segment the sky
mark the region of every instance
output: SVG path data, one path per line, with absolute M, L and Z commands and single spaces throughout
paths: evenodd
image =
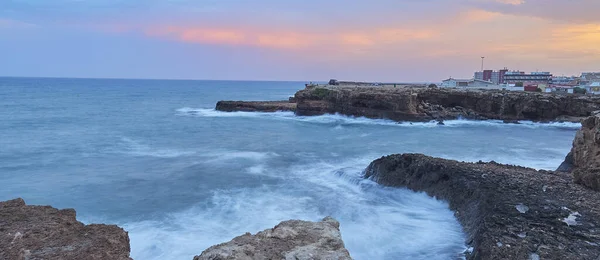
M 399 82 L 437 82 L 447 78 L 471 78 L 475 70 L 480 70 L 483 55 L 485 69 L 509 69 L 529 71 L 549 71 L 557 75 L 577 75 L 585 71 L 600 71 L 600 0 L 303 0 L 0 0 L 0 76 L 128 78 L 326 81 L 330 79 Z

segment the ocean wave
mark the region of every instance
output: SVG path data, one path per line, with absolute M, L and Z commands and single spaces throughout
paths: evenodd
M 178 115 L 186 116 L 209 117 L 252 118 L 283 120 L 289 120 L 312 123 L 325 124 L 335 124 L 338 131 L 347 125 L 374 125 L 404 127 L 428 128 L 475 127 L 487 127 L 485 126 L 503 127 L 540 128 L 545 127 L 576 130 L 581 127 L 581 123 L 567 122 L 557 122 L 543 123 L 528 121 L 519 121 L 518 124 L 505 123 L 501 120 L 468 120 L 464 119 L 450 120 L 446 120 L 443 125 L 439 125 L 437 121 L 423 122 L 398 122 L 386 119 L 374 119 L 363 117 L 355 117 L 336 114 L 328 114 L 316 116 L 297 116 L 292 112 L 287 111 L 271 112 L 228 112 L 218 111 L 214 109 L 184 107 L 177 110 Z
M 246 232 L 254 233 L 273 226 L 283 220 L 298 219 L 316 221 L 329 214 L 339 220 L 344 241 L 354 259 L 454 259 L 465 249 L 462 229 L 445 202 L 433 199 L 422 193 L 416 193 L 408 190 L 383 187 L 362 178 L 362 171 L 372 156 L 331 161 L 301 162 L 286 169 L 270 168 L 267 164 L 248 169 L 249 174 L 266 173 L 284 177 L 275 185 L 262 185 L 255 188 L 242 188 L 213 191 L 208 199 L 179 212 L 168 214 L 165 218 L 126 223 L 124 227 L 130 232 L 133 257 L 143 259 L 180 259 L 191 258 L 210 246 L 227 241 Z M 398 247 L 399 244 L 411 246 Z
M 206 162 L 210 163 L 244 159 L 256 161 L 262 161 L 270 158 L 279 156 L 279 154 L 272 152 L 243 151 L 237 150 L 209 150 L 197 149 L 175 148 L 158 147 L 149 145 L 141 141 L 126 137 L 121 137 L 117 147 L 106 150 L 106 152 L 113 153 L 120 153 L 135 156 L 165 158 L 192 157 L 204 158 Z

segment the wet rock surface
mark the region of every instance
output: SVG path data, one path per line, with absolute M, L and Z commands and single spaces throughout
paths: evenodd
M 351 258 L 343 243 L 339 229 L 339 222 L 329 217 L 328 217 L 319 222 L 314 222 L 295 220 L 291 220 L 282 222 L 273 228 L 265 230 L 254 235 L 247 233 L 241 236 L 235 238 L 229 242 L 213 246 L 205 250 L 201 255 L 194 257 L 194 260 L 218 260 L 235 259 L 244 260 L 259 259 L 320 260 L 347 260 Z
M 22 199 L 9 200 L 11 201 L 0 202 L 0 259 L 21 260 L 30 260 L 41 259 L 48 260 L 57 259 L 64 260 L 95 259 L 102 260 L 107 259 L 124 260 L 129 259 L 130 249 L 128 234 L 121 228 L 114 225 L 107 225 L 97 224 L 85 225 L 76 220 L 76 212 L 72 209 L 59 210 L 48 206 L 36 206 L 26 205 Z
M 288 111 L 296 111 L 296 104 L 292 98 L 290 101 L 219 101 L 216 106 L 216 110 L 228 112 L 240 111 L 247 112 L 265 112 Z
M 423 191 L 432 196 L 448 201 L 451 208 L 463 226 L 468 237 L 467 244 L 472 248 L 472 252 L 467 254 L 467 259 L 539 259 L 586 259 L 597 260 L 600 255 L 600 193 L 593 191 L 573 182 L 569 174 L 547 171 L 538 171 L 527 168 L 493 163 L 467 163 L 435 158 L 419 154 L 403 154 L 383 157 L 371 163 L 365 171 L 365 177 L 370 178 L 383 185 L 408 188 L 417 191 Z

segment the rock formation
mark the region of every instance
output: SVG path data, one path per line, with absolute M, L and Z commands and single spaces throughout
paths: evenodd
M 568 174 L 546 171 L 538 171 L 528 168 L 491 163 L 466 163 L 429 157 L 418 154 L 404 154 L 383 157 L 371 163 L 365 171 L 365 177 L 370 178 L 383 185 L 408 188 L 417 191 L 423 191 L 430 195 L 447 201 L 468 235 L 467 243 L 472 247 L 472 253 L 467 254 L 467 259 L 584 259 L 597 260 L 600 255 L 600 193 L 591 190 L 574 183 Z
M 546 121 L 569 121 L 576 122 L 590 115 L 593 111 L 600 110 L 600 97 L 580 95 L 492 90 L 471 90 L 442 88 L 414 87 L 330 86 L 311 86 L 297 92 L 292 100 L 295 105 L 289 101 L 263 102 L 220 101 L 215 108 L 222 111 L 258 111 L 271 112 L 279 110 L 294 111 L 299 115 L 319 115 L 329 113 L 337 113 L 350 116 L 362 116 L 372 118 L 383 118 L 399 121 L 421 121 L 442 120 L 462 118 L 479 120 L 488 119 L 496 119 L 512 122 L 519 120 Z
M 511 121 L 518 120 L 547 121 L 577 121 L 590 115 L 592 111 L 600 109 L 600 97 L 590 96 L 526 92 L 515 92 L 495 90 L 467 90 L 443 88 L 407 87 L 392 88 L 372 87 L 317 87 L 302 90 L 296 93 L 297 109 L 297 115 L 317 115 L 327 113 L 337 113 L 353 116 L 363 116 L 371 118 L 385 118 L 397 121 L 424 121 L 462 118 L 471 119 L 495 119 Z
M 571 152 L 566 156 L 565 160 L 557 170 L 558 171 L 572 172 L 575 182 L 600 192 L 600 114 L 594 112 L 594 115 L 582 121 L 582 127 L 577 133 L 573 142 L 573 146 Z
M 50 260 L 55 259 L 66 260 L 95 259 L 100 260 L 109 259 L 122 260 L 129 259 L 130 249 L 128 233 L 114 225 L 101 225 L 95 224 L 85 225 L 76 220 L 76 212 L 72 209 L 59 210 L 48 206 L 29 206 L 21 199 L 9 200 L 11 201 L 0 202 L 0 259 L 23 260 L 27 259 L 31 260 L 38 259 Z
M 328 217 L 319 222 L 312 222 L 296 220 L 285 221 L 280 223 L 272 229 L 268 229 L 253 235 L 249 233 L 237 237 L 229 242 L 213 246 L 205 250 L 201 255 L 194 257 L 194 260 L 219 260 L 234 259 L 241 260 L 264 259 L 309 260 L 346 260 L 351 259 L 349 253 L 344 246 L 339 229 L 339 223 L 333 219 Z
M 265 112 L 288 111 L 296 111 L 296 105 L 293 98 L 291 100 L 293 102 L 288 101 L 219 101 L 216 106 L 216 110 L 230 112 L 236 111 L 253 112 Z

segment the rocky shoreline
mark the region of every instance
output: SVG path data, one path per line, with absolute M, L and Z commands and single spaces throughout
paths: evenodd
M 221 101 L 216 105 L 216 110 L 229 112 L 236 111 L 270 112 L 277 111 L 293 111 L 298 115 L 309 116 L 338 113 L 344 115 L 381 119 L 382 118 L 397 121 L 422 121 L 463 119 L 484 120 L 494 119 L 509 122 L 524 120 L 541 122 L 558 121 L 578 122 L 584 118 L 591 115 L 593 111 L 600 110 L 600 97 L 569 94 L 562 94 L 492 90 L 470 90 L 443 88 L 419 87 L 370 87 L 317 85 L 309 86 L 297 92 L 292 100 L 286 101 L 252 102 L 236 101 Z
M 470 247 L 465 254 L 467 259 L 580 259 L 600 260 L 600 114 L 593 111 L 597 104 L 595 98 L 572 96 L 540 96 L 530 93 L 513 95 L 502 92 L 482 93 L 465 92 L 467 96 L 498 98 L 494 95 L 503 96 L 504 104 L 509 100 L 524 102 L 536 106 L 541 102 L 554 112 L 524 112 L 537 110 L 520 105 L 494 112 L 497 104 L 488 100 L 470 106 L 468 101 L 453 110 L 423 101 L 418 96 L 430 90 L 440 94 L 447 90 L 423 88 L 415 93 L 411 90 L 397 90 L 399 95 L 390 95 L 390 90 L 374 93 L 368 88 L 363 92 L 345 92 L 351 90 L 330 88 L 325 92 L 308 88 L 297 93 L 294 100 L 278 102 L 220 102 L 217 107 L 224 111 L 278 111 L 287 109 L 300 114 L 314 114 L 344 111 L 350 115 L 418 120 L 445 119 L 466 114 L 476 118 L 512 120 L 526 120 L 568 117 L 573 119 L 584 114 L 592 115 L 585 119 L 573 142 L 573 148 L 557 171 L 546 171 L 489 162 L 468 163 L 430 157 L 422 154 L 401 154 L 385 156 L 372 162 L 365 170 L 364 176 L 382 185 L 406 188 L 448 201 L 468 237 L 466 243 Z M 0 259 L 131 259 L 128 233 L 115 225 L 85 225 L 77 221 L 75 211 L 71 209 L 60 210 L 47 206 L 28 206 L 21 198 L 0 203 Z M 282 222 L 276 226 L 253 235 L 247 233 L 228 242 L 210 247 L 194 258 L 198 260 L 216 259 L 351 259 L 342 241 L 338 221 L 328 217 L 319 222 L 294 220 Z M 442 114 L 427 113 L 432 106 Z M 387 105 L 404 112 L 393 112 Z M 537 101 L 528 101 L 529 98 L 542 98 Z M 403 107 L 392 107 L 401 103 Z
M 451 208 L 462 225 L 468 237 L 467 243 L 473 250 L 467 254 L 467 259 L 584 259 L 597 260 L 600 255 L 600 209 L 598 205 L 600 193 L 575 184 L 570 174 L 548 171 L 538 171 L 527 168 L 493 163 L 467 163 L 435 158 L 419 154 L 402 154 L 383 157 L 371 163 L 365 171 L 365 177 L 370 178 L 382 185 L 408 188 L 415 191 L 423 191 L 431 196 L 448 201 Z

